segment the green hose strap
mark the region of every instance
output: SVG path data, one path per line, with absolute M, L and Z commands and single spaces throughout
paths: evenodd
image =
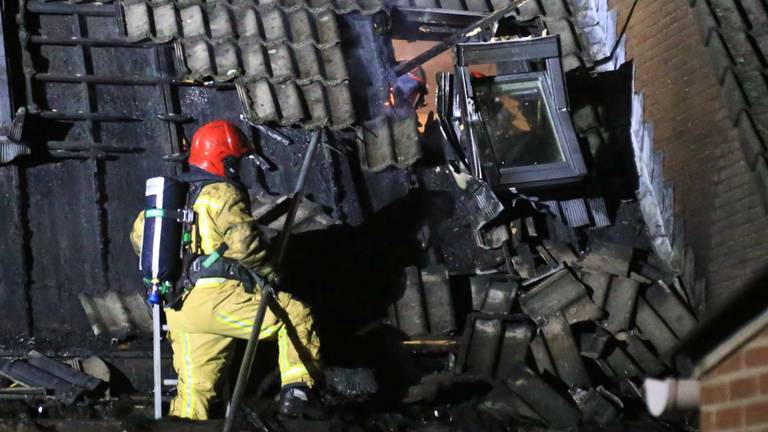
M 165 295 L 167 295 L 172 285 L 169 281 L 165 281 L 159 286 L 159 290 L 160 294 Z
M 221 255 L 218 251 L 215 251 L 212 253 L 203 261 L 202 266 L 207 269 L 211 266 L 219 259 Z
M 160 217 L 160 218 L 164 217 L 165 213 L 164 209 L 159 209 L 155 208 L 153 209 L 146 209 L 145 212 L 145 218 L 156 218 Z

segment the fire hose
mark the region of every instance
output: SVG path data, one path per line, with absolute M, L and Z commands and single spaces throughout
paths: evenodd
M 257 275 L 251 274 L 261 284 L 261 299 L 240 368 L 224 424 L 224 432 L 231 432 L 233 427 L 235 418 L 244 394 L 259 342 L 259 336 L 267 308 L 275 295 L 275 287 Z M 284 224 L 276 254 L 275 267 L 279 272 L 286 250 L 288 242 L 299 206 L 304 196 L 307 174 L 317 151 L 323 130 L 318 130 L 313 134 L 298 177 L 296 185 L 292 193 L 290 206 Z

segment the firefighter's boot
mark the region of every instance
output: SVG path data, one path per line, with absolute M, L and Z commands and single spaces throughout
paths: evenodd
M 279 410 L 281 416 L 293 418 L 300 418 L 312 420 L 318 420 L 324 418 L 324 414 L 322 405 L 316 394 L 306 385 L 299 384 L 284 386 L 280 393 Z

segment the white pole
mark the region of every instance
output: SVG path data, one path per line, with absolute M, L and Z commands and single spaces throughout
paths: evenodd
M 154 418 L 159 420 L 162 416 L 162 388 L 161 365 L 161 334 L 160 311 L 160 305 L 155 304 L 152 311 L 153 317 L 153 361 L 154 383 Z
M 698 380 L 682 379 L 673 379 L 659 380 L 650 378 L 646 378 L 644 382 L 645 400 L 649 411 L 653 416 L 658 417 L 663 414 L 675 411 L 683 411 L 694 410 L 698 408 L 700 403 L 700 384 Z

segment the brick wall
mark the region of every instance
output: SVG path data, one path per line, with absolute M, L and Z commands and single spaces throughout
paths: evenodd
M 645 116 L 655 124 L 655 148 L 664 153 L 664 177 L 674 183 L 676 211 L 685 219 L 687 243 L 694 249 L 697 260 L 697 275 L 708 279 L 708 305 L 711 309 L 756 276 L 768 260 L 768 223 L 753 179 L 743 158 L 737 138 L 737 132 L 730 124 L 715 81 L 708 52 L 704 46 L 692 11 L 685 0 L 640 0 L 628 30 L 627 58 L 634 59 L 636 70 L 636 90 L 645 92 Z M 619 8 L 619 26 L 623 25 L 633 0 L 611 0 L 610 5 Z
M 722 431 L 768 431 L 768 328 L 759 335 L 706 376 L 701 383 L 701 432 Z

